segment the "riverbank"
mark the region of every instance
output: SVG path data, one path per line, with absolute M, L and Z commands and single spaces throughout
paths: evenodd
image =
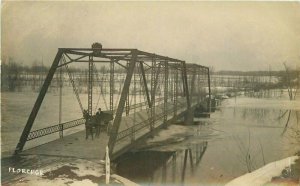
M 287 185 L 294 186 L 299 185 L 299 156 L 292 156 L 278 161 L 276 161 L 268 164 L 250 173 L 248 173 L 239 177 L 234 179 L 225 185 L 226 186 L 246 186 L 250 185 L 254 186 L 269 185 L 276 185 L 280 186 Z
M 101 133 L 100 137 L 93 140 L 89 139 L 85 140 L 85 131 L 81 131 L 64 137 L 63 139 L 58 139 L 23 151 L 20 155 L 16 156 L 7 155 L 1 159 L 1 184 L 5 186 L 12 185 L 22 186 L 33 185 L 50 185 L 94 185 L 105 184 L 105 176 L 104 161 L 102 160 L 105 156 L 105 150 L 108 140 L 106 133 Z M 127 179 L 115 174 L 112 169 L 111 181 L 111 185 L 136 185 Z
M 30 174 L 30 171 L 25 171 L 31 169 L 27 169 L 21 165 L 17 164 L 19 166 L 11 165 L 8 169 L 11 178 L 6 180 L 2 180 L 2 185 L 5 186 L 11 185 L 22 186 L 38 186 L 42 185 L 44 186 L 61 185 L 80 186 L 78 185 L 96 186 L 100 185 L 105 184 L 105 162 L 102 160 L 86 160 L 75 158 L 58 158 L 54 157 L 40 156 L 33 155 L 29 157 L 22 157 L 28 159 L 40 159 L 43 161 L 43 165 L 46 160 L 53 162 L 45 166 L 41 166 L 34 171 L 38 171 L 42 174 Z M 112 173 L 110 179 L 110 185 L 118 185 L 133 186 L 138 185 L 133 182 L 116 174 Z M 26 169 L 23 173 L 22 169 Z

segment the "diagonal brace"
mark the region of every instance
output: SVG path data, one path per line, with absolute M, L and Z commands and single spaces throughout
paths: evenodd
M 18 143 L 14 153 L 15 155 L 21 152 L 23 149 L 34 122 L 36 117 L 44 98 L 50 84 L 52 80 L 56 70 L 56 68 L 58 65 L 63 53 L 63 49 L 59 49 L 53 62 L 48 74 L 46 78 L 39 94 L 31 112 L 26 124 L 24 128 L 21 136 Z
M 119 130 L 121 120 L 123 111 L 124 111 L 125 102 L 128 94 L 129 94 L 129 89 L 131 81 L 135 67 L 136 63 L 137 54 L 137 50 L 133 50 L 132 53 L 132 58 L 129 64 L 127 74 L 125 79 L 123 88 L 121 94 L 120 100 L 118 106 L 113 124 L 111 131 L 111 133 L 108 144 L 109 150 L 110 155 L 112 155 L 115 144 L 117 139 L 117 135 Z

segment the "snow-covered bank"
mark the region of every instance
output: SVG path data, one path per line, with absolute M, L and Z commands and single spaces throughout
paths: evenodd
M 104 165 L 103 161 L 91 161 L 79 159 L 74 159 L 68 163 L 55 163 L 42 168 L 43 174 L 42 176 L 30 175 L 23 174 L 15 178 L 10 184 L 18 186 L 41 186 L 39 185 L 48 186 L 56 185 L 61 186 L 67 185 L 74 186 L 78 186 L 82 185 L 91 186 L 105 185 L 105 178 Z M 116 174 L 112 174 L 110 180 L 110 185 L 115 185 L 136 186 L 138 185 L 133 182 Z
M 274 162 L 270 163 L 261 168 L 256 170 L 256 171 L 249 173 L 248 173 L 233 180 L 226 184 L 226 186 L 249 186 L 247 185 L 256 186 L 260 186 L 267 183 L 271 181 L 273 177 L 280 175 L 283 169 L 290 166 L 295 160 L 299 158 L 299 156 L 293 156 Z

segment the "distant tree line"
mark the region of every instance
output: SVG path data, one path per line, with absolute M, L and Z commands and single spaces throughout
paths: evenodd
M 12 91 L 12 92 L 16 90 L 16 88 L 20 87 L 22 82 L 23 78 L 24 75 L 29 74 L 35 76 L 41 76 L 45 77 L 47 74 L 50 68 L 49 66 L 45 66 L 42 61 L 39 61 L 35 60 L 32 64 L 31 66 L 27 65 L 24 65 L 16 61 L 12 58 L 10 56 L 10 58 L 2 60 L 1 67 L 1 90 L 4 91 Z M 69 72 L 74 73 L 79 73 L 86 74 L 87 72 L 87 68 L 72 67 L 72 65 L 69 65 Z M 96 68 L 95 70 L 99 73 L 109 73 L 110 71 L 109 66 L 107 65 L 100 65 L 102 66 Z M 127 71 L 124 68 L 116 66 L 114 71 L 116 72 L 114 73 L 123 73 Z M 61 68 L 63 73 L 66 73 L 66 68 L 62 67 Z
M 296 96 L 300 88 L 300 69 L 294 69 L 286 65 L 286 63 L 283 63 L 284 70 L 278 71 L 248 71 L 244 72 L 238 71 L 226 71 L 212 72 L 213 75 L 218 75 L 223 76 L 221 75 L 234 76 L 248 76 L 257 77 L 261 76 L 270 77 L 276 77 L 279 81 L 275 83 L 271 81 L 269 83 L 267 82 L 262 83 L 256 82 L 253 84 L 252 82 L 252 89 L 255 91 L 263 90 L 276 89 L 287 89 L 288 91 L 289 99 L 292 100 L 296 99 Z
M 212 73 L 215 75 L 224 75 L 241 76 L 281 76 L 285 74 L 285 70 L 281 70 L 279 71 L 217 71 Z M 296 74 L 300 72 L 300 70 L 295 70 L 297 69 L 293 70 L 290 72 Z
M 33 76 L 37 75 L 39 79 L 44 78 L 48 72 L 50 67 L 44 65 L 42 61 L 34 61 L 31 66 L 21 64 L 17 62 L 12 58 L 7 59 L 2 61 L 1 68 L 1 91 L 15 91 L 17 87 L 20 87 L 22 83 L 22 75 L 27 74 L 33 75 Z M 296 69 L 288 68 L 285 64 L 285 70 L 277 71 L 240 71 L 214 71 L 214 67 L 210 67 L 212 75 L 244 76 L 275 76 L 278 78 L 278 82 L 275 85 L 273 82 L 268 84 L 263 84 L 256 82 L 255 88 L 258 89 L 283 88 L 288 88 L 290 92 L 291 96 L 295 97 L 296 92 L 294 91 L 300 88 L 300 69 Z M 76 73 L 87 74 L 87 68 L 79 68 L 75 66 L 69 65 L 69 71 L 72 73 Z M 104 64 L 106 65 L 97 66 L 97 72 L 103 74 L 110 72 L 109 64 Z M 122 73 L 126 72 L 126 68 L 125 70 L 122 66 L 115 65 L 115 73 Z M 66 69 L 62 67 L 62 72 L 66 73 Z

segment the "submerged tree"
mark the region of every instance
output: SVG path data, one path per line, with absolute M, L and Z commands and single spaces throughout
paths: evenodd
M 1 66 L 1 86 L 2 90 L 16 91 L 15 90 L 18 83 L 19 76 L 21 71 L 21 66 L 16 63 L 13 58 L 10 57 L 7 62 L 4 60 Z
M 287 87 L 288 91 L 289 99 L 292 100 L 296 99 L 296 95 L 299 88 L 300 80 L 300 74 L 299 70 L 292 70 L 285 64 L 287 63 L 283 63 L 283 64 L 285 68 L 285 76 L 282 76 L 281 81 L 282 85 Z

